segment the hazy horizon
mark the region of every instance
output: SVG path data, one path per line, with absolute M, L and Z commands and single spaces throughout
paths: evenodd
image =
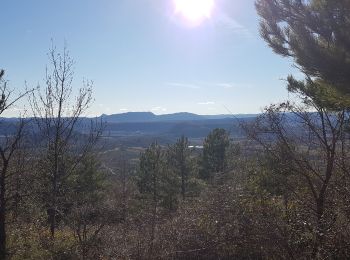
M 259 35 L 258 28 L 259 19 L 256 13 L 253 0 L 216 0 L 210 10 L 202 10 L 203 19 L 199 19 L 196 10 L 185 19 L 186 13 L 181 11 L 174 0 L 161 1 L 147 0 L 132 1 L 122 0 L 118 1 L 110 0 L 97 1 L 89 0 L 65 1 L 38 0 L 34 6 L 31 2 L 15 0 L 5 0 L 2 5 L 3 14 L 0 19 L 4 27 L 5 41 L 0 42 L 0 54 L 2 58 L 2 67 L 6 72 L 6 79 L 10 82 L 9 86 L 18 90 L 24 90 L 25 81 L 30 88 L 42 85 L 48 60 L 46 55 L 51 45 L 51 38 L 60 52 L 66 42 L 70 55 L 75 61 L 74 89 L 79 87 L 84 79 L 94 81 L 93 95 L 95 100 L 87 115 L 93 116 L 134 111 L 149 111 L 159 114 L 165 114 L 185 111 L 198 114 L 224 114 L 230 111 L 235 114 L 258 113 L 268 104 L 280 101 L 287 96 L 284 79 L 291 73 L 297 74 L 289 59 L 282 59 L 273 53 Z M 6 114 L 9 116 L 17 115 L 23 108 L 24 100 Z
M 171 113 L 163 112 L 165 113 L 158 113 L 151 111 L 134 111 L 120 112 L 121 111 L 114 113 L 104 113 L 97 115 L 86 115 L 82 117 L 84 117 L 91 118 L 105 116 L 119 115 L 137 113 L 151 113 L 155 115 L 156 116 L 169 115 L 186 113 L 201 116 L 228 116 L 245 115 L 249 116 L 250 115 L 257 115 L 262 113 L 263 112 L 253 113 L 232 113 L 226 112 L 228 113 L 208 114 L 210 113 L 205 114 L 201 114 L 184 111 L 175 112 Z M 15 116 L 17 115 L 10 116 L 12 115 L 7 115 L 0 117 L 3 118 L 16 118 L 20 116 L 22 115 Z M 33 117 L 33 115 L 27 115 L 24 117 L 29 118 Z

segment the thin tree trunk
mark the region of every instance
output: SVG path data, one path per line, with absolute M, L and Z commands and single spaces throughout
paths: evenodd
M 185 200 L 185 190 L 186 192 L 185 183 L 185 177 L 183 172 L 182 174 L 182 178 L 181 182 L 182 180 L 181 188 L 181 192 L 183 200 Z
M 7 254 L 6 245 L 6 239 L 7 241 L 6 232 L 6 198 L 5 200 L 6 189 L 5 176 L 7 169 L 7 162 L 4 162 L 4 165 L 1 173 L 0 182 L 0 259 L 6 259 Z
M 319 251 L 323 241 L 325 230 L 324 216 L 326 199 L 326 194 L 329 183 L 332 176 L 334 164 L 335 156 L 335 149 L 333 144 L 333 149 L 331 149 L 327 157 L 327 162 L 326 177 L 323 184 L 319 194 L 319 196 L 316 202 L 316 206 L 317 224 L 316 229 L 315 242 L 312 254 L 312 258 L 318 258 Z M 332 143 L 335 143 L 334 139 Z
M 157 191 L 157 178 L 156 174 L 158 174 L 158 167 L 156 167 L 156 169 L 157 173 L 154 173 L 153 178 L 153 205 L 152 214 L 151 233 L 149 255 L 151 259 L 153 255 L 153 251 L 155 236 L 156 231 L 157 213 L 158 200 Z
M 55 236 L 56 218 L 57 199 L 57 186 L 58 168 L 58 160 L 56 154 L 55 157 L 55 167 L 53 179 L 52 184 L 53 186 L 52 197 L 53 195 L 52 199 L 50 207 L 51 207 L 50 214 L 51 214 L 50 219 L 50 229 L 51 237 L 53 240 Z

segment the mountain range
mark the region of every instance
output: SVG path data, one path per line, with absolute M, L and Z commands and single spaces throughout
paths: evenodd
M 104 122 L 104 135 L 119 138 L 128 138 L 128 143 L 132 138 L 141 141 L 140 137 L 151 136 L 155 138 L 168 138 L 165 140 L 173 139 L 178 137 L 184 135 L 190 138 L 204 138 L 211 131 L 215 128 L 223 128 L 230 132 L 232 135 L 241 136 L 242 134 L 239 124 L 244 121 L 254 120 L 257 114 L 225 115 L 200 115 L 184 112 L 171 114 L 157 115 L 151 112 L 130 112 L 126 113 L 107 115 L 104 114 L 97 118 Z M 16 132 L 16 124 L 19 118 L 0 118 L 1 122 L 0 127 L 0 136 L 6 135 L 10 135 Z M 91 118 L 81 117 L 75 131 L 83 133 L 87 130 L 86 126 L 90 125 Z M 38 130 L 34 121 L 29 119 L 27 127 L 31 127 L 36 134 Z
M 252 118 L 257 116 L 257 114 L 245 114 L 231 115 L 227 114 L 215 115 L 200 115 L 192 113 L 184 112 L 169 114 L 157 115 L 151 112 L 129 112 L 125 113 L 108 115 L 104 114 L 101 116 L 103 120 L 108 123 L 129 123 L 136 122 L 140 123 L 145 122 L 156 122 L 187 121 L 198 121 L 216 119 L 216 120 L 223 119 Z

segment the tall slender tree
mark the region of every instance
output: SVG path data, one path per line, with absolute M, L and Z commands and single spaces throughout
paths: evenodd
M 188 186 L 188 182 L 190 171 L 190 167 L 189 163 L 190 155 L 191 151 L 189 147 L 189 142 L 187 137 L 181 136 L 174 145 L 170 146 L 167 152 L 167 159 L 169 163 L 169 164 L 175 173 L 180 177 L 181 181 L 181 193 L 182 199 L 185 199 L 187 191 Z
M 154 248 L 154 242 L 156 238 L 156 231 L 161 209 L 172 210 L 176 209 L 177 203 L 178 188 L 177 177 L 166 165 L 165 154 L 161 147 L 156 143 L 152 143 L 141 156 L 138 173 L 138 185 L 140 193 L 144 196 L 146 203 L 150 206 L 145 210 L 150 211 L 151 220 L 150 221 L 151 226 L 149 252 L 150 256 L 152 256 Z
M 24 135 L 24 128 L 25 122 L 21 118 L 15 125 L 13 131 L 6 136 L 0 138 L 0 259 L 7 259 L 7 220 L 9 208 L 9 203 L 12 197 L 10 189 L 15 174 L 19 174 L 14 169 L 16 153 L 18 152 L 21 147 Z M 4 79 L 4 70 L 0 70 L 0 115 L 2 115 L 20 99 L 25 96 L 28 92 L 21 94 L 17 97 L 12 99 L 12 95 L 13 91 L 8 88 L 7 83 Z
M 40 88 L 31 95 L 30 102 L 38 130 L 41 135 L 38 145 L 42 154 L 39 166 L 38 171 L 42 173 L 42 186 L 41 195 L 47 211 L 51 237 L 55 238 L 55 232 L 59 217 L 63 214 L 65 202 L 65 190 L 67 187 L 67 180 L 79 163 L 87 154 L 91 150 L 99 135 L 101 129 L 100 125 L 92 123 L 86 135 L 81 135 L 77 134 L 78 128 L 82 128 L 82 121 L 80 118 L 88 108 L 92 101 L 92 82 L 84 82 L 83 87 L 79 88 L 77 96 L 73 98 L 73 78 L 74 74 L 73 67 L 74 63 L 65 47 L 62 53 L 58 53 L 55 47 L 51 47 L 48 55 L 51 68 L 46 70 L 45 87 L 41 92 Z

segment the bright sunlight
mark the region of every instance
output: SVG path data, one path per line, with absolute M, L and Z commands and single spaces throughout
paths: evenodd
M 210 18 L 212 12 L 214 7 L 214 0 L 174 0 L 175 9 L 175 13 L 180 15 L 187 20 L 192 23 L 199 23 L 205 19 Z

